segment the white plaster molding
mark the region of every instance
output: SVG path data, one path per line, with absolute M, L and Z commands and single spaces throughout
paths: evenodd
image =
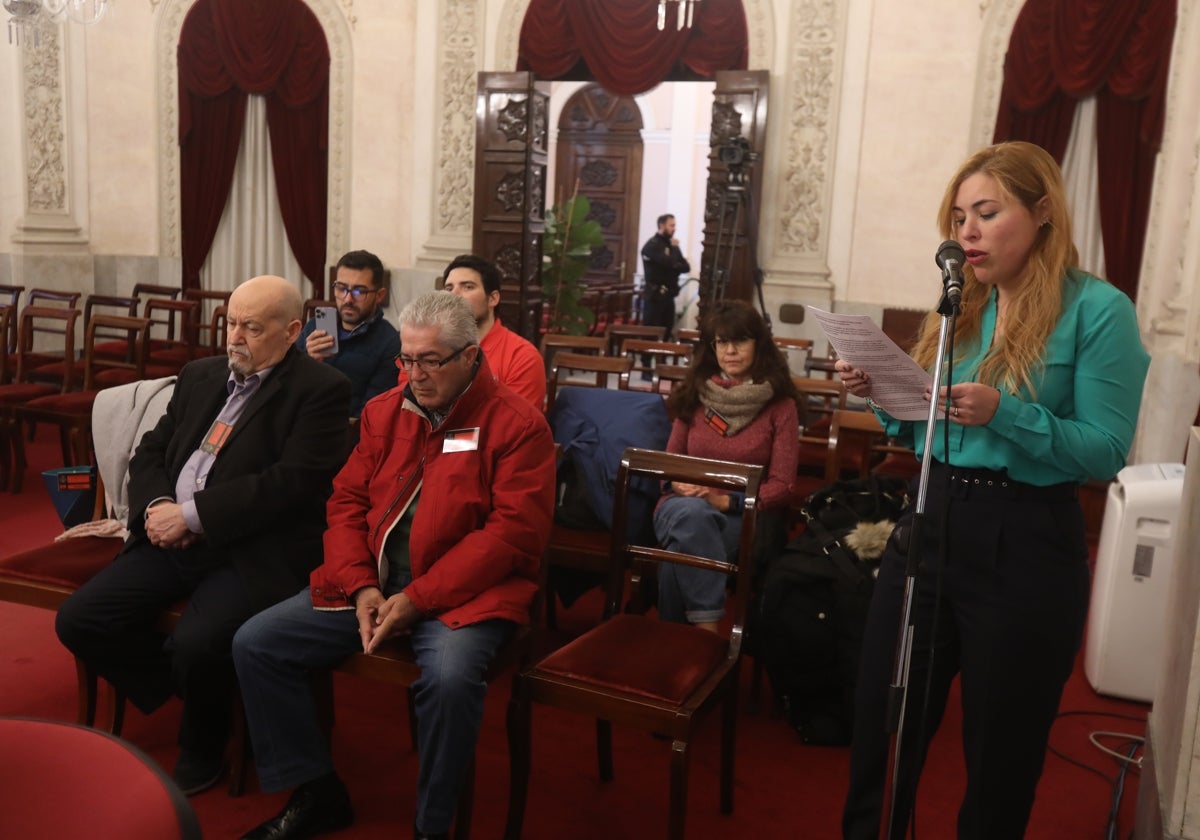
M 845 34 L 838 3 L 833 0 L 802 0 L 793 4 L 788 39 L 793 45 L 787 70 L 785 98 L 775 117 L 782 122 L 784 130 L 773 132 L 780 140 L 780 170 L 777 178 L 768 179 L 767 197 L 774 191 L 771 186 L 778 185 L 779 193 L 774 200 L 764 200 L 765 208 L 776 208 L 776 240 L 773 256 L 777 258 L 813 257 L 824 263 L 828 242 L 840 83 L 838 69 L 841 65 Z M 828 276 L 828 269 L 818 269 Z
M 1194 94 L 1194 81 L 1200 71 L 1200 58 L 1194 49 L 1184 49 L 1200 38 L 1200 13 L 1197 0 L 1181 0 L 1177 8 L 1176 28 L 1169 75 L 1162 146 L 1158 157 L 1138 292 L 1139 316 L 1153 353 L 1171 352 L 1180 355 L 1193 364 L 1200 359 L 1200 173 L 1200 106 Z
M 471 237 L 473 222 L 473 197 L 475 152 L 477 71 L 481 63 L 480 44 L 482 22 L 475 0 L 440 0 L 438 29 L 437 86 L 434 120 L 437 130 L 435 148 L 437 157 L 434 168 L 434 223 L 431 239 Z
M 351 161 L 352 86 L 353 78 L 351 29 L 355 19 L 352 14 L 353 0 L 304 0 L 324 30 L 330 57 L 328 133 L 327 254 L 340 254 L 346 250 L 349 237 L 349 209 Z M 170 257 L 181 257 L 180 222 L 180 179 L 178 91 L 176 51 L 184 20 L 195 0 L 159 0 L 162 4 L 157 29 L 158 104 L 159 114 L 160 254 Z
M 977 63 L 970 133 L 971 149 L 991 145 L 1003 81 L 1004 60 L 1013 27 L 1025 0 L 988 0 L 980 3 L 982 23 Z
M 747 25 L 748 45 L 748 69 L 768 69 L 774 66 L 774 16 L 772 0 L 742 0 Z M 530 0 L 505 0 L 499 17 L 500 21 L 497 33 L 495 67 L 489 69 L 510 70 L 516 69 L 520 31 Z
M 21 48 L 19 71 L 22 119 L 21 127 L 23 216 L 14 225 L 13 243 L 29 245 L 79 244 L 85 242 L 81 225 L 76 217 L 79 201 L 74 199 L 73 179 L 79 176 L 72 152 L 72 127 L 82 121 L 71 118 L 70 58 L 67 40 L 60 24 L 44 27 L 39 47 L 25 46 Z

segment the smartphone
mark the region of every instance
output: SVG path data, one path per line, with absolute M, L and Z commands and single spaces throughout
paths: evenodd
M 316 328 L 324 331 L 333 338 L 333 343 L 330 353 L 336 355 L 339 351 L 338 337 L 339 333 L 338 317 L 336 307 L 330 306 L 321 306 L 314 309 L 314 317 Z

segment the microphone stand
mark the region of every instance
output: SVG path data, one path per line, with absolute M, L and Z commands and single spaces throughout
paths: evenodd
M 889 687 L 887 715 L 887 731 L 895 733 L 892 759 L 890 792 L 886 820 L 886 837 L 891 840 L 894 816 L 897 808 L 897 792 L 903 743 L 903 726 L 907 709 L 907 691 L 915 627 L 913 611 L 921 562 L 922 544 L 921 534 L 925 526 L 927 490 L 933 458 L 932 454 L 945 350 L 959 313 L 959 300 L 961 292 L 961 277 L 955 284 L 954 269 L 943 267 L 945 288 L 937 310 L 942 316 L 932 383 L 932 391 L 924 439 L 924 447 L 919 476 L 917 497 L 909 535 L 905 580 L 897 645 L 892 681 Z M 915 807 L 915 798 L 910 807 Z

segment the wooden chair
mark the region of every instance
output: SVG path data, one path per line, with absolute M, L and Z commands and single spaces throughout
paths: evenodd
M 919 337 L 925 319 L 928 314 L 926 310 L 887 307 L 883 310 L 880 326 L 882 331 L 906 352 L 910 352 Z
M 624 323 L 624 324 L 609 324 L 603 333 L 608 342 L 608 348 L 607 355 L 614 356 L 623 355 L 622 343 L 629 338 L 656 341 L 664 341 L 666 337 L 667 327 L 640 324 Z
M 912 449 L 897 445 L 888 440 L 876 415 L 870 411 L 838 409 L 832 415 L 827 442 L 826 480 L 832 482 L 851 475 L 861 478 L 873 473 L 909 478 L 916 474 L 920 466 Z
M 144 309 L 144 315 L 152 319 L 152 339 L 159 335 L 164 341 L 172 342 L 176 340 L 179 329 L 177 310 L 156 307 L 147 314 Z M 183 292 L 182 287 L 145 283 L 137 283 L 131 293 L 141 301 L 148 303 L 152 299 L 171 301 L 178 301 Z
M 621 390 L 629 390 L 629 374 L 632 367 L 632 361 L 626 357 L 593 356 L 575 353 L 558 352 L 554 358 L 547 381 L 547 413 L 553 405 L 558 388 L 564 385 L 572 385 L 586 387 L 609 387 L 611 377 L 616 377 L 616 387 Z
M 186 289 L 183 294 L 183 300 L 195 300 L 198 304 L 197 317 L 197 338 L 195 346 L 196 357 L 202 357 L 206 355 L 219 355 L 225 352 L 224 332 L 221 333 L 220 341 L 216 341 L 218 326 L 222 331 L 231 291 L 192 289 Z
M 603 585 L 609 568 L 612 487 L 619 464 L 617 454 L 629 446 L 658 450 L 665 448 L 672 428 L 663 401 L 652 394 L 628 390 L 566 387 L 546 414 L 556 438 L 560 505 L 544 558 L 550 574 L 545 609 L 547 627 L 556 628 L 557 598 L 569 605 L 579 594 Z M 641 513 L 648 521 L 628 516 L 636 527 L 649 526 L 648 518 L 660 493 L 657 484 L 652 485 L 652 499 L 643 499 Z M 573 505 L 574 491 L 582 492 L 582 505 Z M 562 458 L 562 447 L 566 447 L 567 459 Z
M 25 402 L 15 407 L 16 425 L 14 440 L 15 446 L 15 467 L 12 485 L 16 493 L 19 489 L 25 465 L 21 428 L 23 423 L 49 423 L 59 427 L 64 465 L 85 465 L 91 462 L 91 421 L 93 406 L 98 392 L 104 388 L 134 382 L 145 378 L 148 336 L 150 328 L 150 319 L 96 313 L 86 329 L 83 385 L 80 391 L 43 396 Z M 103 355 L 96 350 L 101 344 L 98 339 L 121 332 L 126 335 L 119 343 L 129 348 L 128 358 Z
M 76 308 L 79 300 L 82 296 L 81 292 L 55 290 L 39 288 L 34 288 L 29 291 L 26 302 L 27 306 L 52 306 L 61 304 L 67 308 Z
M 673 387 L 687 377 L 691 365 L 660 364 L 655 367 L 652 382 L 652 391 L 665 397 L 669 395 Z
M 92 294 L 85 298 L 83 310 L 83 327 L 86 335 L 94 316 L 103 312 L 131 317 L 137 317 L 138 298 Z M 103 329 L 96 336 L 95 353 L 102 357 L 130 360 L 133 348 L 128 341 L 128 336 L 121 330 L 110 331 Z M 39 367 L 39 374 L 54 373 L 60 377 L 67 361 L 58 361 Z M 74 359 L 73 381 L 82 383 L 84 376 L 84 358 Z
M 773 341 L 776 347 L 780 349 L 788 360 L 789 368 L 795 375 L 808 376 L 809 364 L 812 355 L 813 341 L 809 339 L 774 336 Z
M 17 314 L 20 308 L 20 296 L 25 290 L 23 286 L 0 284 L 0 305 L 6 306 L 12 313 L 11 319 L 4 330 L 0 334 L 0 344 L 5 351 L 10 354 L 15 353 L 17 337 Z
M 11 382 L 14 371 L 9 361 L 10 355 L 15 352 L 15 335 L 10 345 L 8 337 L 15 329 L 17 307 L 4 303 L 0 303 L 0 386 Z
M 200 302 L 194 299 L 179 300 L 163 298 L 150 298 L 145 303 L 143 314 L 151 323 L 151 335 L 148 351 L 146 375 L 152 378 L 157 378 L 176 374 L 186 364 L 204 353 L 198 351 L 200 344 L 199 316 Z M 164 328 L 165 335 L 154 336 L 154 327 Z
M 833 413 L 846 407 L 847 394 L 840 380 L 792 376 L 793 382 L 801 396 L 800 417 L 800 469 L 823 475 L 826 462 L 829 428 Z
M 695 347 L 688 343 L 626 338 L 622 343 L 622 354 L 628 357 L 634 365 L 631 369 L 631 388 L 642 388 L 640 380 L 648 382 L 644 389 L 657 392 L 659 388 L 657 370 L 660 365 L 686 366 L 690 363 Z M 640 375 L 635 377 L 634 372 Z
M 124 545 L 124 539 L 118 536 L 86 536 L 55 542 L 0 559 L 0 600 L 56 611 L 65 599 L 114 559 Z M 106 459 L 97 471 L 93 519 L 124 516 L 124 512 L 116 510 L 116 499 L 124 497 L 116 488 L 127 481 L 127 473 L 116 475 L 106 471 L 106 465 L 114 465 L 117 459 Z M 96 676 L 77 660 L 76 672 L 79 689 L 78 722 L 88 725 L 96 723 L 98 689 Z M 166 389 L 146 403 L 146 416 L 129 418 L 133 433 L 129 435 L 132 444 L 126 454 L 126 461 L 140 437 L 138 433 L 153 423 L 165 408 L 171 389 Z M 112 732 L 117 714 L 116 704 L 110 704 L 105 728 Z M 120 396 L 115 389 L 106 398 L 120 405 Z M 111 441 L 102 438 L 101 445 L 110 449 L 116 445 Z
M 698 722 L 718 704 L 722 709 L 720 784 L 720 812 L 728 814 L 733 810 L 735 737 L 742 638 L 750 588 L 751 563 L 732 564 L 625 543 L 625 517 L 630 481 L 636 476 L 703 484 L 745 494 L 739 556 L 751 558 L 754 541 L 756 499 L 762 468 L 632 448 L 625 451 L 618 475 L 605 621 L 514 677 L 508 717 L 511 765 L 510 802 L 505 838 L 518 840 L 523 826 L 531 764 L 532 704 L 541 703 L 595 717 L 600 778 L 612 780 L 611 726 L 614 722 L 671 738 L 669 839 L 684 838 L 690 746 Z M 718 571 L 736 579 L 728 610 L 733 622 L 727 638 L 687 624 L 667 623 L 650 616 L 620 612 L 626 564 L 680 563 Z
M 695 352 L 696 346 L 701 340 L 701 335 L 699 329 L 683 328 L 677 328 L 674 333 L 676 341 L 684 343 L 692 344 Z
M 73 384 L 73 366 L 65 366 L 66 377 L 57 382 L 36 376 L 36 370 L 39 366 L 53 363 L 55 356 L 41 351 L 36 352 L 32 349 L 41 336 L 49 335 L 51 339 L 58 338 L 62 343 L 58 358 L 74 357 L 75 323 L 80 314 L 79 310 L 59 307 L 26 306 L 20 313 L 14 380 L 0 386 L 0 487 L 11 488 L 13 476 L 11 468 L 17 447 L 22 447 L 21 441 L 14 438 L 17 433 L 15 407 L 36 398 L 69 391 Z
M 593 355 L 606 355 L 607 341 L 603 336 L 580 336 L 555 333 L 544 333 L 540 341 L 540 351 L 544 361 L 546 374 L 549 375 L 556 354 L 561 351 L 580 354 Z

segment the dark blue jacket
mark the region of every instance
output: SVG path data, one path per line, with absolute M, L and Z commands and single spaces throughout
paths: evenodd
M 366 401 L 394 387 L 397 382 L 397 371 L 394 360 L 400 349 L 399 332 L 384 318 L 384 311 L 380 309 L 372 320 L 350 332 L 339 326 L 338 353 L 327 359 L 328 363 L 348 377 L 352 383 L 351 416 L 358 417 Z M 303 328 L 296 342 L 297 348 L 304 352 L 306 339 L 316 328 L 315 320 L 310 320 Z
M 577 476 L 583 481 L 590 495 L 594 512 L 606 527 L 611 527 L 616 479 L 621 457 L 626 447 L 632 446 L 664 451 L 672 428 L 662 396 L 655 393 L 599 388 L 567 386 L 559 389 L 548 417 L 555 441 L 562 446 L 562 458 L 574 461 Z M 661 494 L 657 481 L 636 481 L 631 486 L 628 537 L 640 542 L 649 525 L 654 507 Z

